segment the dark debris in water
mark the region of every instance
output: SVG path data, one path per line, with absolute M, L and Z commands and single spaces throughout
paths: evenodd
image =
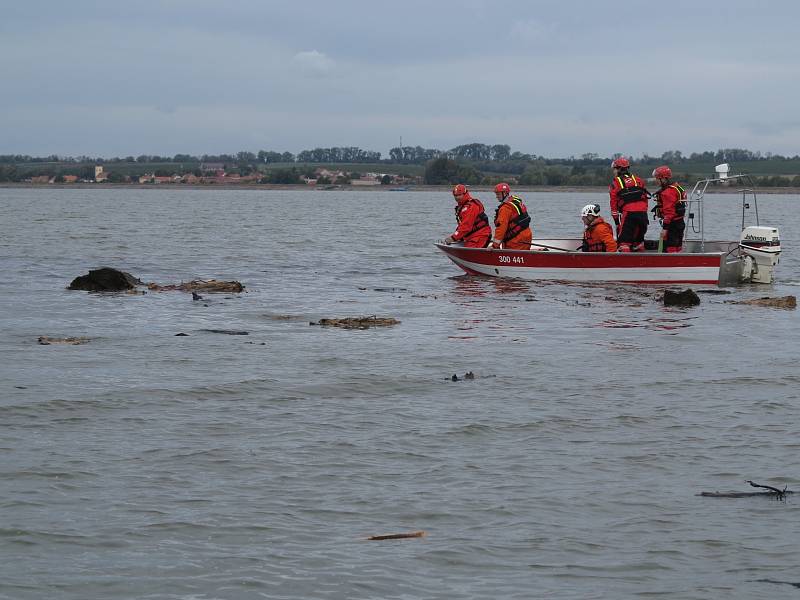
M 721 295 L 731 294 L 732 292 L 730 290 L 718 289 L 703 289 L 695 291 L 698 294 Z
M 750 580 L 756 582 L 762 582 L 767 583 L 787 585 L 800 589 L 800 582 L 794 582 L 774 580 L 765 578 L 764 579 Z
M 468 371 L 460 377 L 456 374 L 446 378 L 447 380 L 455 382 L 465 380 L 473 380 L 477 378 L 473 371 Z M 488 376 L 482 376 L 482 378 L 495 377 L 493 374 Z
M 248 331 L 233 330 L 215 329 L 202 329 L 201 331 L 212 333 L 220 334 L 233 335 L 249 335 Z

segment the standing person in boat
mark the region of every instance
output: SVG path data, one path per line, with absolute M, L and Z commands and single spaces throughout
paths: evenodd
M 663 247 L 663 251 L 669 253 L 676 253 L 681 251 L 685 228 L 684 216 L 686 208 L 685 201 L 687 197 L 685 190 L 678 184 L 672 181 L 672 172 L 668 166 L 658 166 L 651 175 L 658 181 L 660 189 L 655 195 L 657 204 L 654 208 L 655 216 L 661 220 L 662 226 L 660 237 L 661 242 L 659 247 Z
M 649 194 L 642 179 L 635 175 L 630 173 L 630 163 L 627 158 L 619 157 L 612 162 L 614 177 L 609 187 L 611 213 L 617 227 L 618 252 L 635 252 L 644 250 L 644 238 L 648 225 L 648 202 Z
M 585 252 L 617 252 L 617 243 L 614 237 L 612 228 L 600 215 L 600 206 L 597 204 L 591 204 L 583 207 L 581 214 L 582 220 L 585 226 L 581 250 Z
M 495 186 L 495 195 L 499 203 L 495 216 L 495 232 L 492 241 L 492 248 L 496 249 L 531 250 L 532 232 L 530 226 L 531 219 L 521 198 L 511 194 L 510 186 L 506 183 L 500 183 Z
M 483 205 L 478 199 L 471 196 L 466 186 L 462 184 L 458 184 L 453 188 L 452 193 L 456 201 L 455 212 L 457 223 L 457 229 L 444 242 L 449 245 L 454 242 L 463 241 L 465 247 L 486 248 L 489 244 L 492 233 L 488 218 Z

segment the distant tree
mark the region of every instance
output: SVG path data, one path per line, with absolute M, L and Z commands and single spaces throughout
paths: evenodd
M 262 182 L 278 184 L 296 184 L 301 182 L 299 174 L 295 168 L 289 169 L 277 169 L 269 172 L 265 178 L 262 178 Z
M 393 181 L 391 176 L 387 174 L 384 174 L 381 178 L 380 183 L 381 181 L 381 185 L 388 185 L 392 184 L 392 180 Z
M 509 159 L 511 154 L 509 145 L 501 144 L 493 145 L 490 150 L 491 160 L 496 161 L 505 161 Z
M 122 173 L 114 171 L 115 172 L 109 172 L 107 176 L 107 181 L 111 183 L 122 183 L 125 181 L 125 177 Z
M 480 183 L 482 176 L 477 170 L 472 167 L 461 165 L 452 159 L 441 157 L 428 163 L 425 170 L 424 177 L 425 183 L 430 185 L 453 184 L 457 183 L 474 184 Z

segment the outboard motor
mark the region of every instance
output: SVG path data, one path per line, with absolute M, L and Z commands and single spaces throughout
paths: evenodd
M 749 281 L 755 283 L 772 283 L 773 269 L 778 263 L 781 249 L 778 229 L 773 227 L 755 226 L 749 226 L 742 231 L 739 244 L 740 251 L 743 257 L 743 269 L 741 277 L 742 281 Z

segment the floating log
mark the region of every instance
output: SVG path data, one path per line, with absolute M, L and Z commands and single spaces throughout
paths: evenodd
M 85 337 L 54 338 L 45 336 L 40 336 L 38 339 L 38 344 L 43 345 L 61 344 L 70 345 L 79 345 L 89 343 L 90 339 Z
M 366 539 L 371 541 L 390 540 L 401 539 L 416 538 L 420 538 L 425 537 L 426 533 L 425 531 L 413 531 L 415 532 L 402 533 L 379 535 L 370 536 Z
M 760 306 L 787 309 L 795 309 L 797 305 L 796 296 L 791 296 L 779 297 L 764 297 L 753 299 L 736 301 L 732 301 L 729 303 L 738 304 Z
M 198 279 L 187 282 L 182 282 L 178 284 L 161 285 L 154 283 L 148 283 L 147 288 L 153 291 L 176 291 L 197 292 L 201 291 L 210 292 L 228 292 L 239 293 L 244 290 L 244 286 L 238 281 L 221 281 L 213 279 L 207 280 Z
M 317 325 L 331 327 L 338 327 L 348 329 L 367 329 L 371 327 L 384 326 L 392 326 L 400 323 L 400 321 L 393 318 L 386 317 L 382 318 L 373 315 L 371 316 L 339 318 L 324 318 L 319 320 L 319 322 L 310 322 L 310 325 Z

